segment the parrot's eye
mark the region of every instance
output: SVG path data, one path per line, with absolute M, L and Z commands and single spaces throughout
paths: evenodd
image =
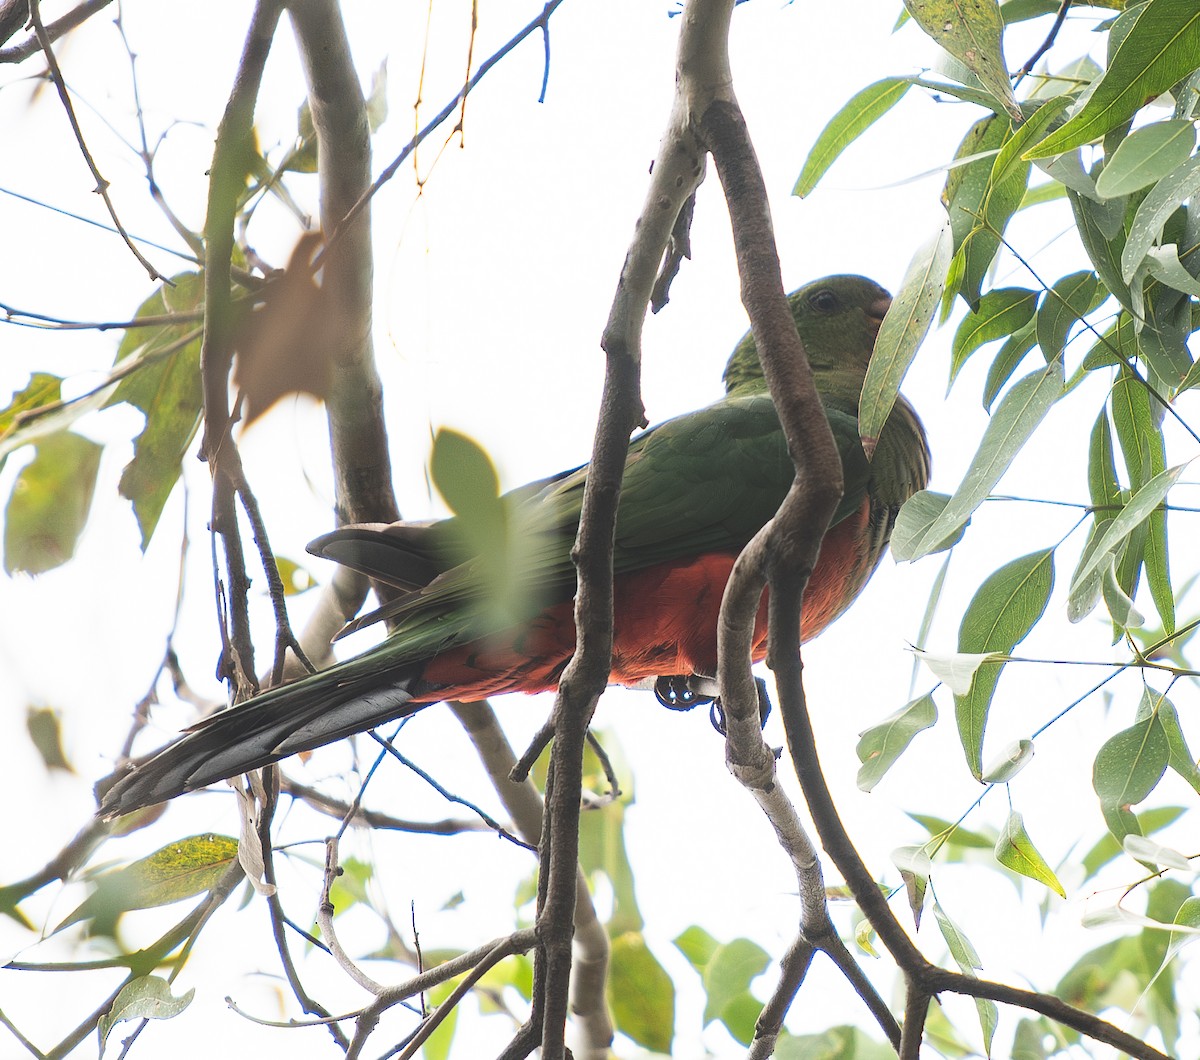
M 811 307 L 818 312 L 824 314 L 831 314 L 839 308 L 840 304 L 836 295 L 830 289 L 821 289 L 810 295 L 808 300 Z

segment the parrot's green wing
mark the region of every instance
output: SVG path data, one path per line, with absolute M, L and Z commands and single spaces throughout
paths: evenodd
M 794 470 L 773 403 L 766 392 L 729 397 L 709 407 L 660 424 L 633 440 L 627 460 L 617 521 L 614 557 L 615 573 L 622 574 L 676 559 L 741 549 L 775 513 L 794 480 Z M 578 529 L 587 465 L 551 479 L 534 493 L 526 487 L 506 496 L 516 568 L 511 579 L 527 590 L 522 607 L 527 617 L 574 594 L 575 570 L 569 555 Z M 477 560 L 469 559 L 448 567 L 424 586 L 359 619 L 352 630 L 385 618 L 398 622 L 391 635 L 397 646 L 408 645 L 395 662 L 487 635 L 521 615 L 487 616 L 485 597 L 490 588 Z M 845 494 L 835 516 L 835 523 L 861 507 L 871 472 L 859 442 L 855 419 L 838 408 L 826 408 L 844 462 Z M 453 519 L 415 531 L 451 539 Z M 412 528 L 402 528 L 388 540 L 403 550 L 411 548 Z M 380 573 L 395 585 L 402 581 L 386 569 Z M 423 560 L 435 551 L 426 544 Z

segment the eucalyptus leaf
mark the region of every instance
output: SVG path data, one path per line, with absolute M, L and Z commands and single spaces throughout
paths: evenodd
M 1067 895 L 1056 876 L 1032 842 L 1024 826 L 1022 815 L 1015 811 L 1011 811 L 995 847 L 995 855 L 998 862 L 1011 870 L 1045 885 L 1064 899 Z
M 857 783 L 860 790 L 869 791 L 877 784 L 905 750 L 918 733 L 936 724 L 937 712 L 932 695 L 928 694 L 910 702 L 880 722 L 861 733 L 856 748 L 856 752 L 862 764 L 858 772 Z
M 1133 131 L 1124 139 L 1106 164 L 1096 182 L 1095 190 L 1103 199 L 1126 195 L 1154 183 L 1184 163 L 1190 155 L 1196 143 L 1196 130 L 1191 121 L 1173 119 L 1149 124 Z
M 1021 113 L 1011 87 L 1002 44 L 1003 22 L 997 0 L 976 0 L 968 7 L 954 0 L 904 0 L 906 9 L 925 32 L 957 59 L 964 63 L 986 88 L 1016 120 L 1021 121 Z
M 864 383 L 859 408 L 859 430 L 869 455 L 892 409 L 903 378 L 934 318 L 934 310 L 941 298 L 951 257 L 951 231 L 947 220 L 937 232 L 913 257 L 897 294 L 880 327 Z
M 912 84 L 911 78 L 892 77 L 879 80 L 856 93 L 827 124 L 810 150 L 792 193 L 802 198 L 810 193 L 844 150 L 901 100 Z
M 1018 381 L 1004 396 L 993 414 L 964 480 L 940 514 L 911 548 L 909 558 L 915 559 L 937 550 L 941 543 L 961 529 L 975 510 L 986 498 L 1062 393 L 1064 388 L 1064 372 L 1060 361 L 1056 360 L 1041 371 L 1035 372 Z
M 955 715 L 960 738 L 970 771 L 978 779 L 983 779 L 982 750 L 991 702 L 1004 666 L 1002 659 L 1026 636 L 1044 613 L 1054 584 L 1054 549 L 1045 549 L 1016 559 L 1004 565 L 987 578 L 974 595 L 963 616 L 958 639 L 958 651 L 964 655 L 991 655 L 993 660 L 980 667 L 966 692 L 955 692 Z
M 1180 205 L 1200 191 L 1200 155 L 1188 159 L 1156 184 L 1139 206 L 1130 225 L 1129 232 L 1120 260 L 1122 281 L 1129 284 L 1171 215 Z
M 1151 0 L 1142 10 L 1123 37 L 1119 39 L 1106 70 L 1081 109 L 1060 128 L 1050 134 L 1026 154 L 1028 158 L 1046 157 L 1079 147 L 1102 136 L 1127 121 L 1148 101 L 1168 90 L 1196 68 L 1196 58 L 1200 53 L 1200 10 L 1193 0 Z

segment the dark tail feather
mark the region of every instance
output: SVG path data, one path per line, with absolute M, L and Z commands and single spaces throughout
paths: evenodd
M 331 669 L 269 691 L 236 706 L 211 715 L 159 751 L 124 766 L 101 799 L 99 815 L 110 819 L 246 772 L 418 711 L 424 703 L 413 704 L 406 685 L 413 675 L 386 670 L 376 660 L 352 660 Z

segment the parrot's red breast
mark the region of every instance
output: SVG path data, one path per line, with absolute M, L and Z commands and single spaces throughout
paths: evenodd
M 716 552 L 672 561 L 620 575 L 614 581 L 614 638 L 611 682 L 633 686 L 664 674 L 717 674 L 716 628 L 723 593 L 737 555 L 732 552 Z M 414 684 L 414 702 L 472 700 L 515 691 L 530 693 L 554 689 L 575 648 L 574 600 L 568 600 L 544 610 L 516 635 L 464 645 L 431 658 Z M 870 504 L 865 500 L 858 511 L 829 530 L 805 593 L 801 637 L 806 641 L 821 632 L 851 601 L 871 559 L 863 539 L 869 523 Z M 755 622 L 753 656 L 756 662 L 766 657 L 767 596 L 765 592 Z

